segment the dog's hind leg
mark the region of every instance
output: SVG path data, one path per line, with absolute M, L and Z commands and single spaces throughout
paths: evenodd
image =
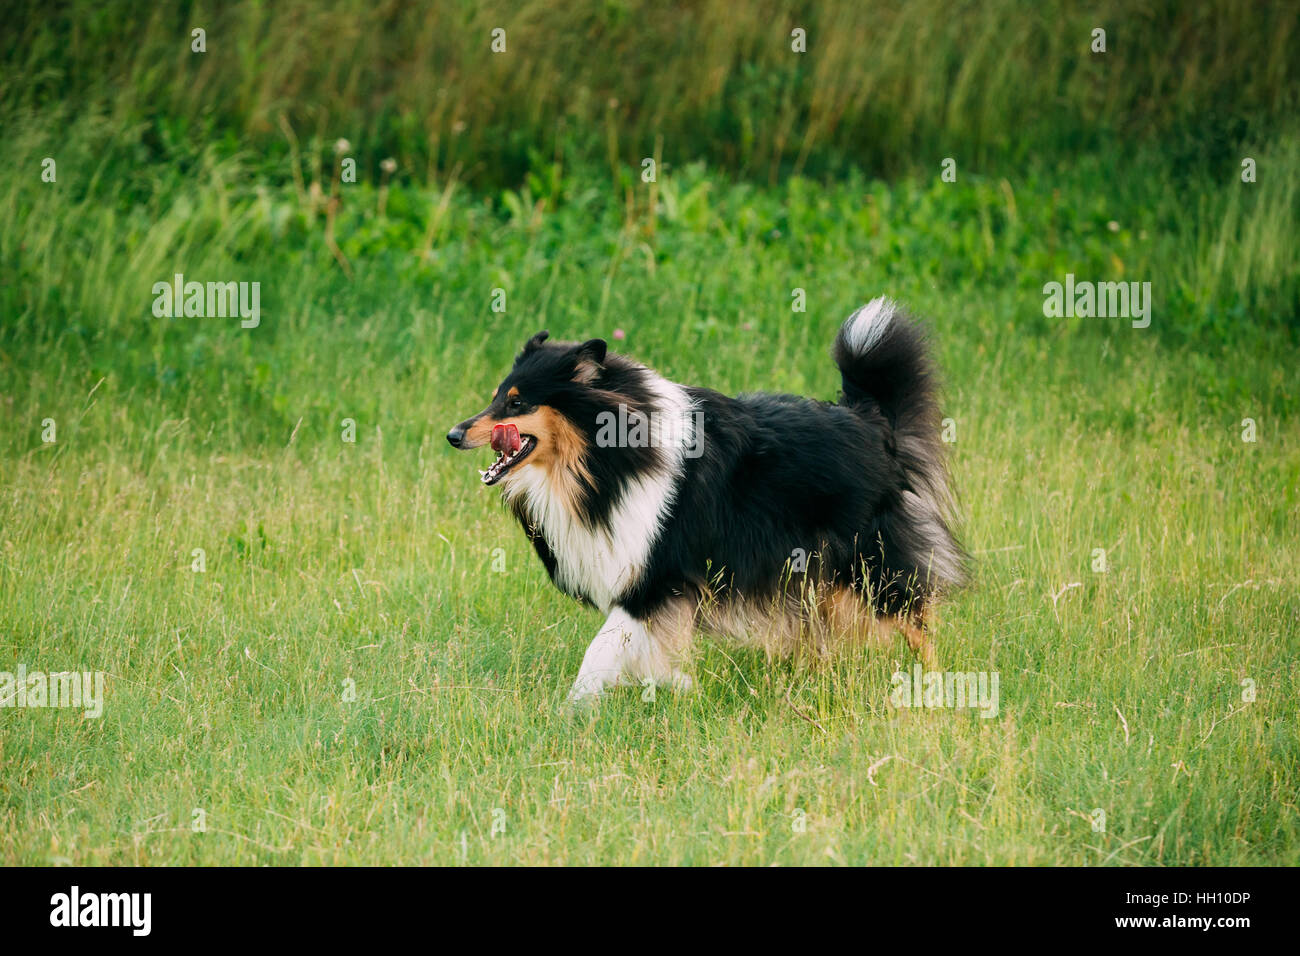
M 693 606 L 682 600 L 671 602 L 645 620 L 634 617 L 621 607 L 615 607 L 587 650 L 568 698 L 575 700 L 597 696 L 609 687 L 648 681 L 677 690 L 690 690 L 692 680 L 681 668 L 689 654 L 693 625 Z
M 823 606 L 824 618 L 833 634 L 856 643 L 873 643 L 881 647 L 888 647 L 899 633 L 906 639 L 909 646 L 927 668 L 937 668 L 937 653 L 932 633 L 932 613 L 928 607 L 901 614 L 881 614 L 872 609 L 862 598 L 861 592 L 845 587 L 833 589 L 827 596 Z
M 938 656 L 932 631 L 934 619 L 931 609 L 924 608 L 910 614 L 900 615 L 893 619 L 894 625 L 906 638 L 909 646 L 921 660 L 924 666 L 930 669 L 938 669 Z

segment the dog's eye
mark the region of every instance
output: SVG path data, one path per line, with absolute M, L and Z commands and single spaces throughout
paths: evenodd
M 519 397 L 516 396 L 509 399 L 506 407 L 509 412 L 516 412 L 520 410 L 524 407 L 524 404 Z

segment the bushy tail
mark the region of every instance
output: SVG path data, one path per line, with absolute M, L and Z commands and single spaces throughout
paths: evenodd
M 879 412 L 892 432 L 894 455 L 906 474 L 907 486 L 900 501 L 898 518 L 881 529 L 890 562 L 898 575 L 914 574 L 922 583 L 921 590 L 927 593 L 958 584 L 965 578 L 966 557 L 951 530 L 954 509 L 940 429 L 936 377 L 923 331 L 890 300 L 881 296 L 856 311 L 841 326 L 832 351 L 843 378 L 841 404 L 871 416 Z
M 938 442 L 938 418 L 933 385 L 933 373 L 925 340 L 920 328 L 904 315 L 890 299 L 879 297 L 857 310 L 841 326 L 834 345 L 834 358 L 842 374 L 843 386 L 841 404 L 851 407 L 865 405 L 878 407 L 894 429 L 913 425 Z

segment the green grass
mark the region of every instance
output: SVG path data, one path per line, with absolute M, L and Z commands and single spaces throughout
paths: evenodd
M 1174 184 L 1158 169 L 1085 159 L 1003 176 L 965 170 L 954 185 L 920 174 L 894 182 L 731 184 L 698 166 L 665 170 L 651 217 L 649 186 L 619 193 L 602 174 L 546 166 L 506 196 L 449 190 L 447 181 L 394 184 L 379 215 L 376 183 L 344 186 L 335 228 L 350 279 L 324 243 L 326 217 L 282 165 L 270 171 L 244 156 L 198 150 L 187 165 L 131 167 L 93 126 L 62 133 L 14 117 L 17 174 L 0 184 L 4 313 L 0 342 L 0 667 L 108 672 L 105 715 L 0 709 L 0 863 L 575 863 L 1294 864 L 1300 860 L 1295 692 L 1300 644 L 1296 292 L 1294 175 Z M 592 712 L 567 713 L 563 697 L 601 617 L 555 593 L 518 529 L 443 438 L 447 426 L 479 408 L 525 337 L 545 326 L 560 338 L 627 333 L 617 345 L 683 382 L 834 396 L 830 336 L 851 307 L 884 290 L 931 318 L 956 434 L 952 460 L 976 577 L 945 609 L 939 640 L 944 667 L 1000 673 L 1000 716 L 888 709 L 891 672 L 912 662 L 902 645 L 821 665 L 793 664 L 702 640 L 693 695 L 615 693 Z M 1041 286 L 1066 274 L 1153 281 L 1156 306 L 1150 330 L 1116 319 L 1044 319 Z M 151 285 L 180 271 L 191 278 L 262 281 L 262 324 L 151 317 Z M 25 174 L 53 149 L 61 156 L 57 185 Z M 489 311 L 493 288 L 507 290 L 506 314 Z M 807 290 L 808 312 L 791 313 L 793 288 Z M 1241 441 L 1243 418 L 1258 422 L 1258 442 Z M 341 441 L 342 419 L 357 421 L 356 444 Z M 43 419 L 56 419 L 57 441 L 41 441 Z M 193 549 L 206 551 L 206 573 L 191 572 Z M 193 809 L 205 810 L 207 832 L 191 832 Z M 1092 571 L 1095 548 L 1105 548 L 1109 571 Z

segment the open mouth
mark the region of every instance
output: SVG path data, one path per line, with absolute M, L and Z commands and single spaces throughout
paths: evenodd
M 482 483 L 487 486 L 494 485 L 511 469 L 521 463 L 536 446 L 537 442 L 535 437 L 527 434 L 521 435 L 514 424 L 499 424 L 493 427 L 491 447 L 498 452 L 498 457 L 486 471 L 480 472 Z

